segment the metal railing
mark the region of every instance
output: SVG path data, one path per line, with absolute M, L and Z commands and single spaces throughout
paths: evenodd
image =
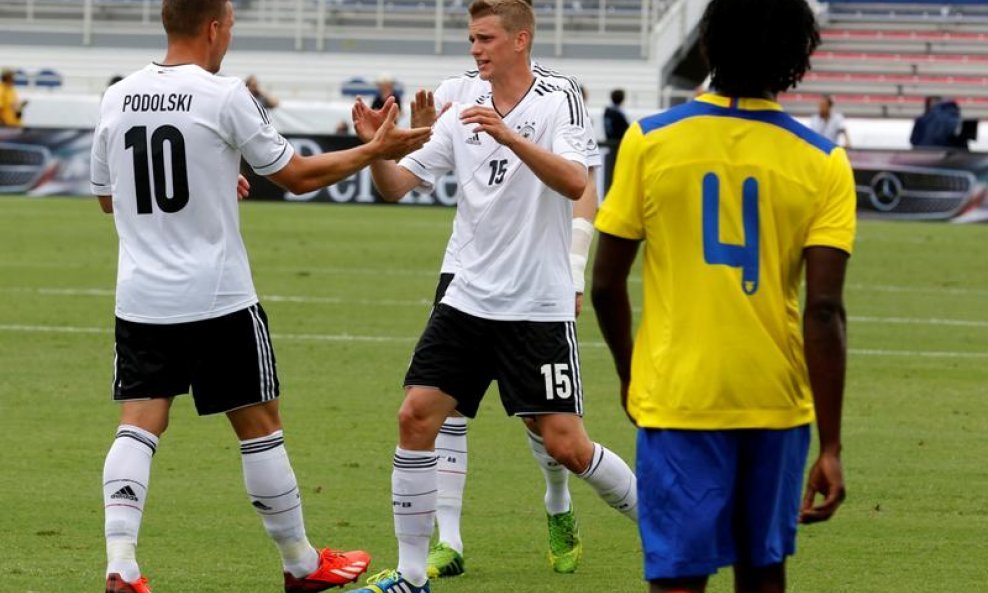
M 330 37 L 346 34 L 401 36 L 434 40 L 434 51 L 440 54 L 451 33 L 461 33 L 467 22 L 467 0 L 233 0 L 237 13 L 238 27 L 262 34 L 293 38 L 296 50 L 312 47 L 321 51 Z M 675 0 L 534 0 L 534 8 L 540 23 L 540 37 L 552 39 L 556 55 L 564 55 L 564 46 L 577 40 L 593 44 L 640 45 L 640 57 L 648 57 L 652 27 Z M 63 32 L 79 31 L 83 45 L 92 45 L 94 32 L 158 31 L 160 0 L 0 0 L 0 24 L 6 29 L 21 25 L 30 29 L 54 27 Z

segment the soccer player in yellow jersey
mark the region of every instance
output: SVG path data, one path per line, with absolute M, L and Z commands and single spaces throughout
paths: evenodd
M 855 232 L 855 186 L 845 151 L 787 116 L 774 96 L 800 82 L 819 39 L 814 16 L 804 0 L 712 0 L 701 23 L 701 43 L 711 70 L 713 93 L 634 124 L 623 138 L 612 185 L 595 222 L 600 233 L 592 295 L 599 323 L 615 360 L 624 408 L 638 428 L 637 469 L 645 574 L 652 592 L 703 592 L 710 574 L 733 564 L 737 593 L 777 593 L 785 590 L 785 559 L 795 551 L 796 525 L 829 519 L 844 498 L 840 433 L 846 350 L 842 286 Z M 644 244 L 643 310 L 633 348 L 627 278 L 640 244 Z M 806 494 L 800 495 L 813 418 L 817 420 L 821 451 L 810 472 Z M 801 322 L 798 297 L 805 267 L 806 308 Z

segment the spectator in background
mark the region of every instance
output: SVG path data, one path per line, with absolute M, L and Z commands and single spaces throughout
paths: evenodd
M 20 100 L 16 91 L 14 83 L 14 71 L 10 69 L 4 69 L 0 75 L 0 109 L 0 126 L 11 127 L 19 127 L 23 124 L 21 121 L 22 111 L 27 102 Z
M 623 89 L 614 89 L 611 93 L 611 98 L 612 104 L 605 109 L 604 116 L 604 123 L 606 139 L 611 141 L 620 142 L 629 126 L 628 121 L 621 107 L 625 97 L 625 93 Z
M 833 108 L 833 98 L 829 95 L 822 95 L 819 101 L 818 108 L 818 113 L 810 119 L 809 126 L 812 130 L 823 136 L 836 144 L 840 144 L 839 138 L 843 135 L 844 139 L 843 145 L 848 148 L 852 145 L 845 126 L 845 120 L 844 116 Z
M 256 76 L 250 75 L 244 81 L 247 88 L 251 94 L 264 109 L 272 109 L 277 108 L 280 102 L 277 98 L 272 95 L 261 90 Z
M 937 97 L 931 97 L 927 99 L 926 112 L 914 121 L 914 125 L 910 138 L 910 143 L 915 147 L 956 148 L 967 150 L 968 146 L 967 140 L 962 133 L 962 118 L 959 105 L 954 100 L 942 100 Z
M 400 95 L 396 92 L 394 79 L 390 74 L 384 73 L 379 76 L 376 82 L 378 91 L 373 100 L 371 107 L 375 110 L 381 109 L 389 97 L 394 97 L 394 100 L 400 111 L 401 107 Z

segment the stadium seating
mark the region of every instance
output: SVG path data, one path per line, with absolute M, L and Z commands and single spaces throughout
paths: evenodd
M 268 52 L 239 50 L 236 43 L 224 62 L 224 73 L 243 77 L 254 73 L 265 89 L 282 99 L 325 100 L 342 100 L 345 81 L 358 77 L 371 82 L 384 71 L 395 76 L 407 92 L 422 88 L 434 88 L 443 78 L 474 67 L 467 55 L 449 56 L 419 55 L 412 58 L 383 54 L 333 54 L 313 52 Z M 70 51 L 57 47 L 3 46 L 4 59 L 33 72 L 57 63 L 64 80 L 61 93 L 101 94 L 112 75 L 129 73 L 162 56 L 157 49 L 76 48 Z M 610 89 L 624 87 L 628 95 L 627 106 L 654 109 L 658 102 L 657 71 L 645 60 L 592 60 L 543 58 L 541 62 L 569 73 L 578 73 L 589 91 L 591 103 L 602 108 L 608 100 Z
M 783 104 L 794 113 L 802 115 L 814 113 L 820 94 L 832 94 L 838 106 L 845 115 L 861 117 L 915 117 L 922 112 L 925 96 L 950 97 L 956 99 L 966 118 L 988 118 L 988 4 L 936 4 L 831 2 L 823 14 L 822 46 L 813 59 L 813 69 L 795 92 L 782 96 Z

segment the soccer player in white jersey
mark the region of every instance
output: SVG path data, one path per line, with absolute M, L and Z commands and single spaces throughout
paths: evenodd
M 473 418 L 489 385 L 496 378 L 504 407 L 510 415 L 530 417 L 539 431 L 548 455 L 587 482 L 608 504 L 634 521 L 638 517 L 635 475 L 618 456 L 589 439 L 582 422 L 583 402 L 576 334 L 574 290 L 568 259 L 573 201 L 582 197 L 587 181 L 584 134 L 568 94 L 539 80 L 531 71 L 529 55 L 534 27 L 533 9 L 523 0 L 476 0 L 469 6 L 471 51 L 482 77 L 491 82 L 491 93 L 475 104 L 455 104 L 436 121 L 430 142 L 398 163 L 380 160 L 371 165 L 375 185 L 385 199 L 397 200 L 416 187 L 429 191 L 443 173 L 453 171 L 463 192 L 457 207 L 462 222 L 455 256 L 459 267 L 417 345 L 405 379 L 405 398 L 399 413 L 399 443 L 393 459 L 392 504 L 399 552 L 398 569 L 372 576 L 362 593 L 419 593 L 429 590 L 427 559 L 437 506 L 438 461 L 434 443 L 444 421 L 454 411 Z M 359 101 L 354 109 L 355 130 L 364 139 L 375 131 L 376 114 Z
M 460 523 L 468 462 L 467 419 L 455 412 L 444 423 L 435 443 L 439 456 L 438 506 L 437 511 L 438 540 L 429 550 L 428 568 L 430 578 L 460 575 L 465 569 Z M 580 313 L 585 283 L 585 269 L 593 236 L 593 224 L 598 202 L 595 174 L 602 161 L 589 113 L 584 104 L 579 84 L 576 80 L 532 62 L 531 69 L 536 78 L 567 93 L 569 104 L 583 116 L 578 120 L 583 130 L 589 176 L 583 195 L 573 204 L 572 235 L 570 261 L 576 295 L 576 314 Z M 531 451 L 543 474 L 546 485 L 544 500 L 547 515 L 550 563 L 555 572 L 572 573 L 577 569 L 582 553 L 582 544 L 568 486 L 569 471 L 548 455 L 535 423 L 530 419 L 524 419 Z M 472 70 L 444 80 L 432 94 L 419 90 L 412 105 L 412 126 L 430 126 L 435 122 L 437 111 L 455 103 L 472 104 L 491 93 L 491 83 L 480 76 L 478 70 Z M 434 302 L 438 304 L 458 269 L 458 228 L 465 224 L 458 211 L 444 256 Z
M 278 408 L 279 384 L 265 314 L 259 306 L 239 228 L 237 196 L 248 189 L 238 175 L 241 156 L 258 172 L 297 194 L 337 182 L 378 158 L 396 158 L 422 145 L 431 133 L 428 129 L 400 130 L 393 125 L 398 113 L 392 107 L 379 133 L 365 145 L 348 151 L 302 158 L 275 129 L 239 79 L 215 76 L 231 40 L 233 9 L 229 0 L 162 0 L 162 19 L 169 41 L 164 62 L 153 63 L 106 90 L 92 153 L 92 186 L 104 211 L 113 213 L 119 238 L 113 398 L 121 403 L 121 422 L 105 462 L 103 477 L 107 563 L 106 593 L 149 593 L 150 589 L 136 562 L 136 545 L 146 499 L 152 456 L 167 425 L 172 398 L 192 390 L 198 414 L 225 413 L 240 441 L 244 481 L 251 503 L 282 556 L 286 593 L 309 593 L 354 582 L 366 569 L 370 557 L 364 552 L 317 551 L 308 541 L 303 522 L 299 489 L 286 452 Z

